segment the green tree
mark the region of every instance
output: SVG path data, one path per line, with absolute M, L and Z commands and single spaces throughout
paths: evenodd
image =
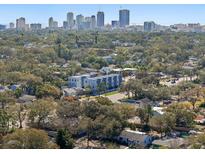
M 136 113 L 136 115 L 140 118 L 141 124 L 145 125 L 145 127 L 147 127 L 150 119 L 153 115 L 153 111 L 151 105 L 146 105 L 142 108 L 137 108 Z
M 113 105 L 112 101 L 110 100 L 106 97 L 99 96 L 95 98 L 97 102 L 98 103 L 102 105 L 106 105 L 109 106 Z
M 135 116 L 136 114 L 136 107 L 134 105 L 128 104 L 115 104 L 114 109 L 118 111 L 123 119 L 126 120 Z
M 59 98 L 60 96 L 60 90 L 57 88 L 51 85 L 47 84 L 43 84 L 43 85 L 38 86 L 36 90 L 36 96 L 39 98 L 46 97 L 50 97 L 50 96 L 54 98 Z
M 0 97 L 1 109 L 3 109 L 4 110 L 7 106 L 15 101 L 15 98 L 14 100 L 12 92 L 8 91 L 4 92 L 2 92 L 0 93 Z
M 17 88 L 14 92 L 15 97 L 18 98 L 22 95 L 23 91 L 21 88 Z
M 61 149 L 72 149 L 74 146 L 74 141 L 71 136 L 67 129 L 62 129 L 58 130 L 58 131 L 56 139 L 56 143 L 60 146 Z
M 203 133 L 204 134 L 199 134 L 194 136 L 190 136 L 188 139 L 188 143 L 192 149 L 203 149 L 205 145 L 205 134 Z
M 77 132 L 77 127 L 78 129 L 81 114 L 82 110 L 81 112 L 81 107 L 80 102 L 76 101 L 71 102 L 63 101 L 61 102 L 59 102 L 57 106 L 56 112 L 60 122 L 61 127 L 63 127 L 68 128 L 69 132 L 73 134 L 76 134 Z
M 176 123 L 176 119 L 174 115 L 170 113 L 166 113 L 164 114 L 159 116 L 155 116 L 150 119 L 150 125 L 157 131 L 161 134 L 161 137 L 163 137 L 163 132 L 166 135 L 171 133 L 171 132 L 174 128 Z
M 14 122 L 12 116 L 7 112 L 4 110 L 0 109 L 0 135 L 4 135 L 10 131 L 10 124 L 12 123 L 13 125 Z
M 49 118 L 54 114 L 55 104 L 52 100 L 46 99 L 48 100 L 44 99 L 40 99 L 40 100 L 35 101 L 30 105 L 30 109 L 28 115 L 30 123 L 30 124 L 35 126 L 35 124 L 37 128 L 43 127 L 45 125 L 46 119 L 49 123 Z
M 83 102 L 82 113 L 83 113 L 81 121 L 80 120 L 79 130 L 86 132 L 87 140 L 87 147 L 89 147 L 89 143 L 91 139 L 99 139 L 99 140 L 107 138 L 108 139 L 112 139 L 117 136 L 119 135 L 123 128 L 123 122 L 124 122 L 120 115 L 120 113 L 110 106 L 104 105 L 102 105 L 94 101 L 90 101 L 92 102 Z
M 85 92 L 84 92 L 88 99 L 89 102 L 90 96 L 92 91 L 90 86 L 86 86 L 88 87 L 85 87 Z
M 166 110 L 166 112 L 174 114 L 174 115 L 176 119 L 176 126 L 179 127 L 188 127 L 188 128 L 192 127 L 194 123 L 194 119 L 196 115 L 191 111 L 186 109 L 186 108 L 179 104 L 173 104 L 169 106 Z
M 56 148 L 57 146 L 53 143 L 49 142 L 49 140 L 48 136 L 45 131 L 34 129 L 17 129 L 16 131 L 3 137 L 3 142 L 2 147 L 6 149 L 45 149 Z
M 19 126 L 19 128 L 23 128 L 23 123 L 26 117 L 27 112 L 26 107 L 26 105 L 22 104 L 15 103 L 14 105 L 10 105 L 7 110 L 7 112 L 11 114 L 12 118 L 16 120 L 16 121 Z

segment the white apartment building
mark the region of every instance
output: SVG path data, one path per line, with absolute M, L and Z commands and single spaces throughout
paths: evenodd
M 119 74 L 111 74 L 99 76 L 93 76 L 89 74 L 84 74 L 86 75 L 74 76 L 69 77 L 68 84 L 70 88 L 75 87 L 79 88 L 83 88 L 90 87 L 92 92 L 92 94 L 97 94 L 99 89 L 99 86 L 102 84 L 104 84 L 106 88 L 106 90 L 112 90 L 118 88 L 121 84 L 122 80 L 122 76 Z

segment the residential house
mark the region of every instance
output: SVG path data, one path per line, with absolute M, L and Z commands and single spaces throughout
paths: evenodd
M 149 146 L 150 144 L 151 146 L 152 140 L 152 136 L 150 136 L 142 132 L 135 131 L 131 130 L 125 130 L 123 131 L 122 131 L 120 135 L 117 137 L 117 141 L 122 144 L 123 144 L 133 147 L 141 148 L 145 148 Z
M 153 101 L 151 101 L 151 100 L 147 98 L 145 98 L 135 101 L 135 102 L 137 105 L 138 103 L 140 108 L 144 108 L 146 105 L 150 105 L 153 106 Z

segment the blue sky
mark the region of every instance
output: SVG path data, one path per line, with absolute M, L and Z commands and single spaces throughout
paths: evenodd
M 94 5 L 86 4 L 81 5 L 77 4 L 76 5 L 66 4 L 62 5 L 32 4 L 24 5 L 20 4 L 6 5 L 0 4 L 0 24 L 4 24 L 8 25 L 9 22 L 15 22 L 16 18 L 25 17 L 27 23 L 42 23 L 44 27 L 47 26 L 48 18 L 51 16 L 60 23 L 58 24 L 62 26 L 62 22 L 66 19 L 66 13 L 72 11 L 75 15 L 82 14 L 86 16 L 96 15 L 96 12 L 100 10 L 105 12 L 105 23 L 110 23 L 111 20 L 118 20 L 118 12 L 120 8 L 126 9 L 130 9 L 130 23 L 141 24 L 145 21 L 152 20 L 159 24 L 168 25 L 176 23 L 183 23 L 198 22 L 205 25 L 205 5 L 190 5 L 186 4 L 180 5 L 163 5 L 155 4 L 143 5 L 137 4 L 129 5 L 121 4 L 123 5 L 113 4 L 92 4 Z

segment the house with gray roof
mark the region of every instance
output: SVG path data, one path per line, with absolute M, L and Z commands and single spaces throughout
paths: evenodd
M 129 130 L 123 130 L 119 136 L 117 137 L 117 141 L 122 144 L 123 144 L 133 147 L 141 148 L 145 148 L 149 146 L 150 144 L 151 146 L 152 140 L 152 136 L 148 135 L 145 133 L 137 131 Z

